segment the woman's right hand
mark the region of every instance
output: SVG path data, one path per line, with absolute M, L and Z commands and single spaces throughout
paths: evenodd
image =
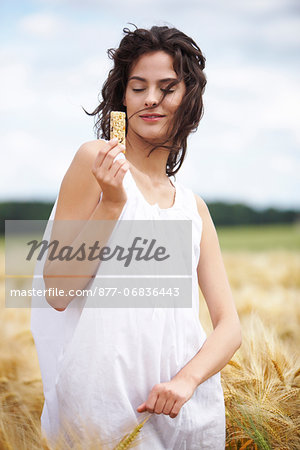
M 123 178 L 130 167 L 128 161 L 125 159 L 119 159 L 113 162 L 116 156 L 121 152 L 125 150 L 125 145 L 119 144 L 117 138 L 114 138 L 103 145 L 99 151 L 92 167 L 92 172 L 96 179 L 102 190 L 102 201 L 111 204 L 125 204 L 127 200 L 127 195 L 123 185 Z

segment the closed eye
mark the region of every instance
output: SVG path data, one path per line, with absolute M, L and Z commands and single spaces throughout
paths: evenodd
M 161 88 L 161 92 L 162 91 L 168 94 L 169 93 L 173 93 L 174 91 L 175 90 L 170 90 Z M 131 89 L 135 92 L 141 92 L 145 90 L 146 89 Z

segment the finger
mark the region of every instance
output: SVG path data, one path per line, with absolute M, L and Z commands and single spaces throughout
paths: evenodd
M 173 406 L 171 411 L 169 415 L 170 415 L 171 418 L 175 418 L 178 414 L 180 410 L 181 406 L 181 403 L 178 401 L 176 401 Z
M 92 172 L 97 178 L 101 179 L 105 178 L 108 180 L 115 175 L 119 168 L 119 164 L 118 161 L 120 160 L 114 161 L 116 157 L 122 150 L 117 147 L 112 151 L 114 151 L 109 158 L 103 157 L 103 160 L 101 164 L 97 166 L 94 163 L 94 166 L 92 170 Z M 126 159 L 122 158 L 121 162 L 126 161 Z M 113 171 L 112 173 L 110 172 L 113 167 Z M 103 151 L 99 151 L 100 154 Z
M 100 166 L 106 170 L 110 170 L 113 164 L 115 158 L 119 153 L 123 152 L 125 147 L 124 146 L 123 144 L 116 144 L 118 145 L 112 148 L 107 151 L 103 160 Z
M 143 403 L 142 404 L 138 406 L 137 411 L 141 413 L 146 411 L 146 404 L 145 402 Z
M 150 393 L 148 398 L 146 402 L 146 407 L 149 412 L 153 413 L 155 408 L 156 400 L 157 402 L 158 394 L 154 391 L 152 390 Z
M 120 158 L 113 162 L 113 163 L 110 169 L 107 170 L 107 172 L 113 179 L 116 176 L 119 170 L 122 166 L 122 165 L 127 164 L 127 160 L 123 159 Z
M 168 399 L 164 407 L 162 413 L 163 411 L 163 414 L 169 415 L 172 410 L 172 409 L 176 402 L 177 401 L 172 398 Z
M 113 148 L 118 145 L 118 141 L 117 138 L 116 138 L 109 140 L 106 146 L 100 149 L 95 159 L 94 164 L 94 168 L 97 169 L 102 163 L 105 157 L 106 152 L 111 148 Z
M 165 396 L 161 395 L 162 396 L 159 396 L 157 400 L 155 405 L 154 412 L 157 414 L 161 414 L 164 408 L 167 401 L 167 400 Z
M 121 162 L 120 162 L 114 175 L 115 180 L 117 184 L 121 184 L 126 173 L 129 169 L 129 165 L 127 161 L 125 160 Z

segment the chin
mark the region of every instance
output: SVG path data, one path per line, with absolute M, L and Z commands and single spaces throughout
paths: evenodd
M 150 143 L 154 145 L 160 144 L 166 141 L 166 137 L 162 136 L 158 137 L 160 136 L 153 137 L 153 136 L 150 137 L 144 136 L 142 137 Z M 165 145 L 168 143 L 163 144 Z
M 142 132 L 144 131 L 139 132 L 139 134 L 142 138 L 154 143 L 162 142 L 163 141 L 167 139 L 167 137 L 165 133 L 161 132 L 155 132 L 154 130 L 152 131 L 147 130 L 147 132 Z

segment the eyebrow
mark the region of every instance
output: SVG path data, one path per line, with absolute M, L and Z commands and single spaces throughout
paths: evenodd
M 146 82 L 147 80 L 141 77 L 137 76 L 133 76 L 131 77 L 130 77 L 128 81 L 135 79 L 141 81 Z M 174 81 L 178 80 L 175 78 L 167 78 L 159 80 L 159 82 Z

